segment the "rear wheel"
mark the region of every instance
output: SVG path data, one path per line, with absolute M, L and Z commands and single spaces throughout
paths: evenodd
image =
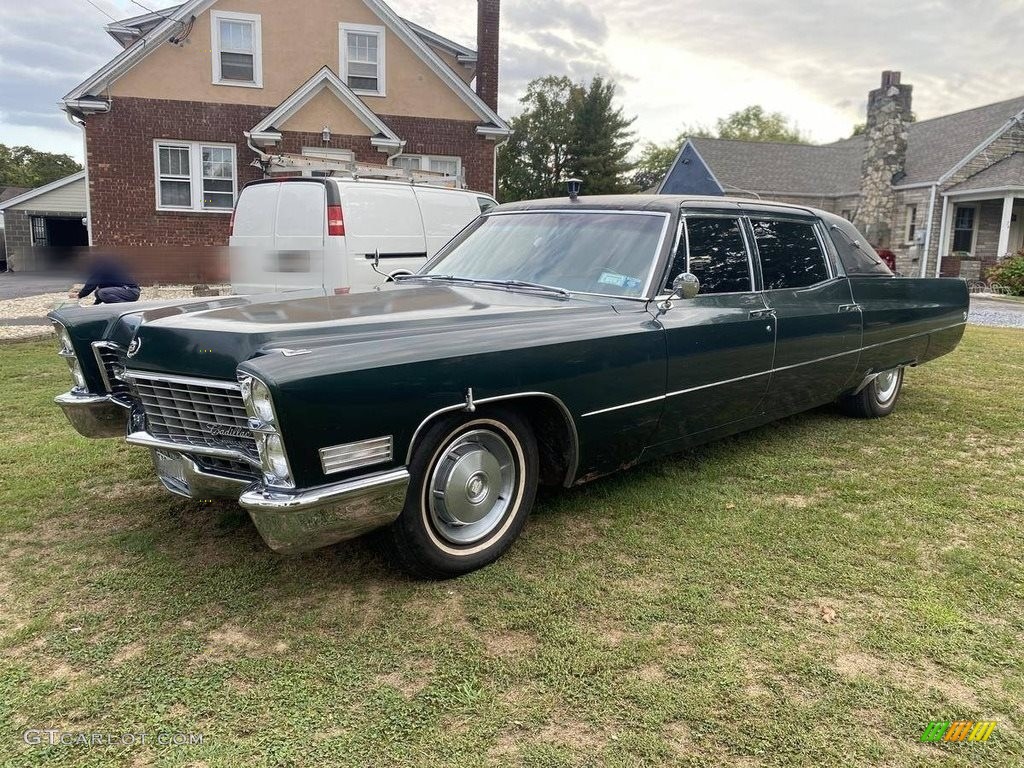
M 512 410 L 496 409 L 485 414 L 463 414 L 445 419 L 429 428 L 415 448 L 410 468 L 411 481 L 402 514 L 387 530 L 386 538 L 400 567 L 420 578 L 445 578 L 466 573 L 491 563 L 504 553 L 521 532 L 535 499 L 538 479 L 538 454 L 535 438 L 529 424 Z
M 903 384 L 904 369 L 900 367 L 881 372 L 858 393 L 841 397 L 838 402 L 843 412 L 848 415 L 860 418 L 879 418 L 889 415 L 895 408 Z

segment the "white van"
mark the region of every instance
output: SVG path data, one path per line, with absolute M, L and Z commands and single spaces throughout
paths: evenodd
M 325 177 L 286 177 L 252 181 L 242 189 L 233 212 L 230 239 L 232 288 L 238 294 L 321 288 L 331 294 L 370 290 L 385 279 L 372 268 L 378 253 L 380 272 L 389 273 L 401 269 L 414 271 L 476 217 L 497 204 L 492 197 L 476 192 L 395 181 Z

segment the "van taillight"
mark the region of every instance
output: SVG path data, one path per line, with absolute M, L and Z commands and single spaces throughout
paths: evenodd
M 233 231 L 235 218 L 236 209 L 233 208 L 231 214 L 229 222 L 229 236 L 233 235 Z
M 344 222 L 341 205 L 328 205 L 327 209 L 328 225 L 328 236 L 345 236 Z

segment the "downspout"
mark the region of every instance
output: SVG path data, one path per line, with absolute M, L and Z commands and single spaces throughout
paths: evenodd
M 86 132 L 86 127 L 84 121 L 76 119 L 70 110 L 65 109 L 65 113 L 66 117 L 71 124 L 81 129 L 83 152 L 83 164 L 85 171 L 86 211 L 86 224 L 88 245 L 93 247 L 93 225 L 91 211 L 91 199 L 89 165 Z
M 931 188 L 929 205 L 928 210 L 928 226 L 925 233 L 924 250 L 921 267 L 921 277 L 927 277 L 927 265 L 929 256 L 932 233 L 934 222 L 934 210 L 937 185 L 933 184 Z
M 512 134 L 508 134 L 500 141 L 495 144 L 493 155 L 492 189 L 492 196 L 496 201 L 497 197 L 497 188 L 498 184 L 497 175 L 497 158 L 498 150 L 509 142 Z

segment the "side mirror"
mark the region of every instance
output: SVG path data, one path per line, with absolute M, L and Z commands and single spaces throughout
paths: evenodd
M 698 278 L 693 273 L 685 272 L 675 278 L 672 285 L 672 294 L 670 299 L 691 299 L 698 295 L 700 288 L 700 283 Z
M 671 309 L 673 305 L 673 301 L 679 299 L 691 299 L 698 295 L 700 288 L 700 283 L 698 278 L 692 273 L 686 272 L 679 275 L 673 280 L 672 287 L 672 292 L 670 296 L 658 304 L 659 315 L 664 313 Z

